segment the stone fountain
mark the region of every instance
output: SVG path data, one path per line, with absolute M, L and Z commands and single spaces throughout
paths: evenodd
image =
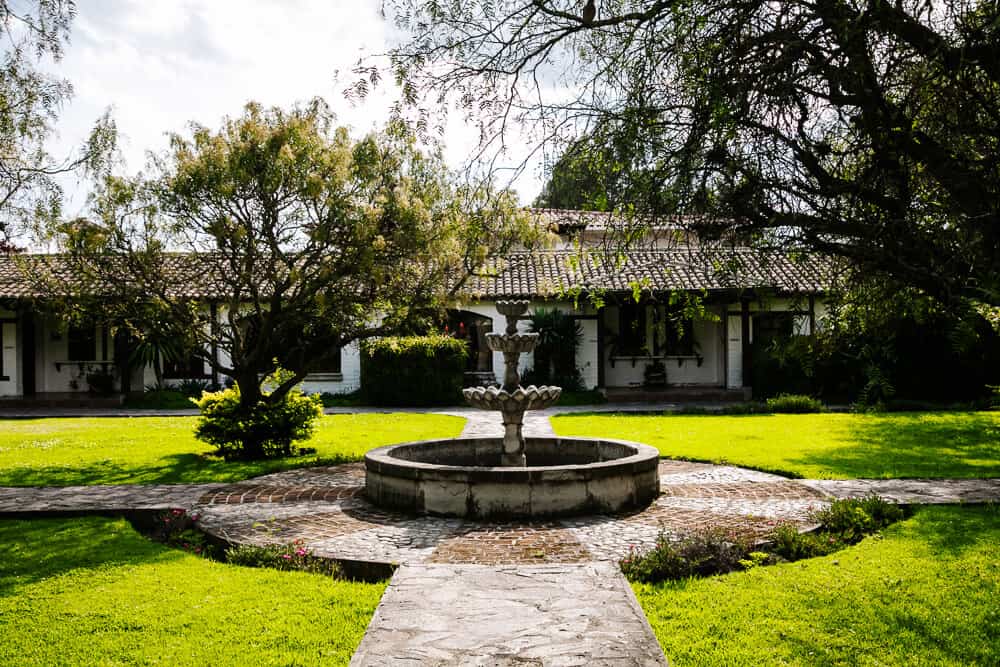
M 523 437 L 523 413 L 555 405 L 561 394 L 561 387 L 521 387 L 518 371 L 519 355 L 534 350 L 539 334 L 517 332 L 517 322 L 527 312 L 528 301 L 498 301 L 496 307 L 508 320 L 504 334 L 487 334 L 489 347 L 504 354 L 504 381 L 500 387 L 476 387 L 464 390 L 465 399 L 476 408 L 501 412 L 504 431 L 503 438 L 465 438 L 407 443 L 374 449 L 365 456 L 366 477 L 365 492 L 369 500 L 382 507 L 415 513 L 490 519 L 527 518 L 614 512 L 645 507 L 659 494 L 658 450 L 643 444 L 607 439 L 543 437 Z
M 463 393 L 466 400 L 472 407 L 501 412 L 504 428 L 503 447 L 500 466 L 526 466 L 525 441 L 523 434 L 523 416 L 526 411 L 543 409 L 555 405 L 561 394 L 561 388 L 553 386 L 535 386 L 521 387 L 518 367 L 521 354 L 533 351 L 537 343 L 539 333 L 517 333 L 517 321 L 523 318 L 529 306 L 529 301 L 497 301 L 497 310 L 506 317 L 506 329 L 504 334 L 491 333 L 486 335 L 490 349 L 503 353 L 505 370 L 502 387 L 480 387 L 465 389 Z

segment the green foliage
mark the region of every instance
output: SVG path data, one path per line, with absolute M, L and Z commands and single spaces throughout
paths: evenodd
M 820 530 L 812 532 L 800 532 L 795 524 L 787 523 L 776 526 L 767 537 L 767 541 L 754 548 L 757 541 L 755 534 L 714 527 L 697 531 L 673 543 L 661 534 L 654 548 L 643 554 L 633 550 L 618 563 L 626 577 L 632 581 L 649 583 L 668 580 L 680 580 L 697 576 L 710 576 L 782 561 L 792 561 L 827 555 L 877 532 L 904 517 L 900 508 L 875 495 L 861 499 L 834 500 L 829 507 L 815 513 L 814 518 L 821 523 Z
M 702 0 L 698 2 L 602 2 L 597 21 L 584 21 L 574 3 L 498 3 L 488 0 L 454 3 L 391 0 L 386 7 L 405 37 L 391 51 L 384 79 L 400 82 L 411 105 L 456 106 L 477 119 L 486 163 L 496 163 L 513 135 L 537 137 L 536 149 L 567 146 L 542 201 L 627 209 L 646 215 L 703 210 L 707 215 L 683 221 L 711 241 L 747 240 L 765 247 L 805 248 L 843 258 L 867 275 L 883 274 L 948 300 L 958 296 L 1000 305 L 1000 251 L 995 232 L 1000 216 L 1000 175 L 993 161 L 1000 134 L 1000 6 L 990 0 L 940 0 L 932 7 L 917 0 L 870 4 L 835 0 L 819 3 L 764 3 L 745 0 Z M 364 68 L 356 92 L 364 94 L 381 73 Z
M 548 310 L 542 308 L 534 311 L 529 320 L 529 331 L 540 334 L 533 354 L 534 362 L 533 368 L 524 374 L 521 384 L 556 385 L 570 391 L 577 391 L 583 389 L 583 380 L 576 362 L 576 356 L 583 337 L 582 327 L 576 319 L 555 308 Z
M 75 3 L 40 0 L 25 2 L 2 0 L 0 4 L 0 19 L 4 27 L 0 37 L 0 177 L 0 253 L 14 248 L 13 240 L 27 233 L 43 236 L 45 223 L 62 223 L 63 193 L 59 178 L 76 171 L 79 176 L 94 174 L 105 167 L 114 147 L 116 133 L 113 122 L 107 114 L 97 122 L 88 139 L 73 151 L 74 155 L 52 156 L 48 151 L 60 112 L 74 95 L 71 82 L 52 75 L 63 55 L 76 9 Z
M 383 337 L 363 341 L 361 367 L 363 380 L 362 393 L 366 402 L 373 405 L 402 406 L 427 405 L 453 405 L 460 402 L 468 348 L 466 342 L 444 335 L 427 335 L 429 336 Z
M 201 515 L 194 513 L 189 513 L 184 509 L 176 508 L 158 513 L 154 518 L 149 535 L 155 540 L 196 555 L 212 558 L 219 556 L 219 550 L 196 525 Z
M 842 548 L 843 544 L 835 537 L 824 533 L 808 532 L 800 532 L 796 524 L 781 524 L 774 529 L 769 536 L 770 541 L 769 550 L 773 555 L 788 561 L 794 561 L 826 555 Z
M 743 569 L 741 562 L 751 553 L 754 542 L 753 534 L 713 527 L 692 532 L 674 543 L 661 533 L 654 548 L 644 554 L 633 550 L 618 563 L 626 577 L 631 581 L 648 582 L 685 579 L 696 576 L 706 576 Z
M 806 395 L 790 394 L 781 394 L 776 397 L 766 399 L 767 411 L 774 413 L 786 413 L 795 414 L 824 412 L 824 407 L 821 401 L 812 397 Z
M 490 180 L 460 181 L 445 163 L 440 146 L 422 143 L 404 123 L 392 120 L 383 130 L 357 138 L 335 125 L 331 108 L 319 98 L 287 109 L 248 103 L 239 115 L 225 118 L 216 130 L 192 122 L 186 133 L 171 134 L 168 152 L 153 158 L 150 170 L 133 176 L 111 176 L 101 179 L 92 198 L 89 222 L 61 227 L 59 238 L 68 251 L 60 260 L 66 280 L 48 285 L 25 266 L 25 278 L 47 295 L 78 294 L 81 285 L 98 286 L 99 293 L 89 295 L 109 327 L 156 346 L 182 341 L 184 350 L 219 350 L 220 354 L 206 360 L 217 374 L 231 377 L 240 387 L 241 412 L 249 415 L 265 397 L 262 382 L 279 367 L 291 371 L 269 395 L 280 396 L 310 373 L 328 368 L 344 347 L 360 339 L 396 333 L 444 305 L 464 279 L 516 243 L 529 243 L 540 235 L 511 191 L 497 189 Z M 233 307 L 208 308 L 207 299 Z M 161 357 L 146 349 L 144 360 Z M 204 298 L 179 300 L 178 294 Z
M 1000 374 L 1000 335 L 976 307 L 958 301 L 947 307 L 918 291 L 890 283 L 871 281 L 831 297 L 829 314 L 821 320 L 819 329 L 813 336 L 797 336 L 754 347 L 754 394 L 763 397 L 782 392 L 803 393 L 822 397 L 828 402 L 856 402 L 859 406 L 883 408 L 895 400 L 926 400 L 944 402 L 970 401 L 983 398 Z
M 199 399 L 190 399 L 202 412 L 195 427 L 195 437 L 216 447 L 219 454 L 228 460 L 251 460 L 289 456 L 293 453 L 292 443 L 312 437 L 316 420 L 322 416 L 322 399 L 317 395 L 305 396 L 295 387 L 291 388 L 278 400 L 268 400 L 271 395 L 265 391 L 261 400 L 249 406 L 242 401 L 239 384 L 231 388 L 215 392 L 206 392 Z
M 876 495 L 872 494 L 863 498 L 840 499 L 832 502 L 829 506 L 814 513 L 814 518 L 821 523 L 824 531 L 833 534 L 839 539 L 852 544 L 865 536 L 875 533 L 903 518 L 904 512 L 898 505 L 891 503 Z
M 302 540 L 296 540 L 290 543 L 261 546 L 242 544 L 225 549 L 225 559 L 227 563 L 249 567 L 269 568 L 285 571 L 300 571 L 326 575 L 340 578 L 343 572 L 336 561 L 315 556 Z

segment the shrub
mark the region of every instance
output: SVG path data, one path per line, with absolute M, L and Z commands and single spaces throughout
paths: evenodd
M 187 397 L 195 398 L 200 397 L 203 393 L 211 388 L 211 382 L 208 380 L 189 378 L 180 381 L 176 387 L 177 391 Z
M 292 455 L 292 442 L 309 438 L 313 432 L 316 419 L 322 415 L 322 399 L 317 395 L 307 396 L 294 388 L 279 400 L 271 402 L 269 393 L 265 392 L 262 400 L 255 405 L 245 406 L 241 404 L 239 386 L 216 392 L 206 392 L 198 399 L 191 399 L 201 411 L 195 430 L 195 437 L 217 447 L 218 453 L 228 460 L 271 458 Z
M 529 320 L 529 331 L 540 334 L 533 354 L 534 364 L 532 369 L 525 373 L 523 384 L 550 385 L 560 386 L 569 392 L 583 389 L 583 380 L 579 369 L 576 364 L 576 356 L 583 337 L 582 328 L 578 320 L 555 308 L 548 310 L 543 308 L 534 311 Z
M 211 558 L 216 556 L 217 547 L 211 543 L 204 533 L 196 528 L 196 524 L 200 517 L 197 513 L 188 513 L 185 509 L 177 508 L 158 513 L 149 527 L 148 533 L 152 539 L 189 552 L 195 554 Z
M 766 404 L 769 411 L 776 413 L 789 413 L 793 414 L 812 413 L 822 412 L 824 409 L 822 402 L 807 395 L 795 394 L 783 394 L 767 399 Z
M 656 546 L 645 554 L 632 550 L 618 565 L 629 580 L 649 583 L 666 580 L 678 580 L 696 576 L 705 576 L 730 572 L 746 568 L 741 562 L 747 560 L 752 550 L 754 542 L 753 536 L 749 533 L 713 527 L 691 533 L 677 542 L 671 542 L 663 534 L 658 538 Z
M 468 348 L 466 342 L 444 335 L 385 337 L 366 340 L 362 344 L 362 391 L 365 401 L 370 404 L 392 406 L 435 405 L 453 405 L 460 402 Z
M 903 512 L 900 507 L 875 495 L 870 495 L 860 499 L 854 498 L 833 501 L 827 508 L 818 511 L 813 514 L 814 519 L 822 524 L 823 530 L 837 536 L 842 540 L 849 543 L 857 542 L 866 535 L 874 533 L 903 518 Z
M 339 577 L 343 574 L 337 561 L 316 557 L 310 549 L 306 548 L 302 540 L 297 540 L 287 544 L 260 546 L 243 544 L 228 548 L 225 552 L 226 561 L 231 564 L 249 567 L 270 568 L 287 571 L 303 571 Z
M 770 550 L 774 555 L 789 561 L 793 561 L 826 555 L 842 547 L 842 543 L 834 536 L 811 532 L 800 533 L 796 525 L 792 524 L 781 524 L 774 529 L 770 536 L 771 543 Z

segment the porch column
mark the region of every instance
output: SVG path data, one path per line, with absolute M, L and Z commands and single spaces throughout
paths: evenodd
M 752 397 L 753 359 L 752 360 L 750 317 L 749 302 L 748 298 L 741 298 L 741 305 L 742 371 L 742 384 L 748 399 Z
M 598 377 L 597 388 L 602 390 L 605 386 L 605 349 L 604 330 L 605 332 L 604 320 L 605 312 L 603 306 L 597 310 L 597 350 L 598 364 L 597 373 Z

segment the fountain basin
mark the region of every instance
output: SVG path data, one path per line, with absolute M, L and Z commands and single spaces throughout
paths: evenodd
M 491 350 L 508 354 L 514 354 L 519 355 L 525 352 L 529 352 L 533 351 L 538 341 L 539 334 L 535 333 L 522 333 L 506 334 L 490 333 L 486 335 L 487 343 Z
M 659 494 L 658 451 L 646 445 L 625 441 L 583 438 L 529 438 L 525 439 L 526 467 L 500 467 L 503 443 L 501 438 L 468 438 L 407 443 L 374 449 L 365 456 L 367 496 L 375 505 L 413 513 L 488 519 L 529 518 L 617 512 L 645 507 Z
M 517 411 L 538 410 L 550 407 L 556 403 L 561 395 L 561 387 L 545 386 L 538 387 L 531 385 L 527 387 L 519 387 L 512 392 L 496 387 L 477 387 L 463 389 L 463 395 L 466 401 L 472 406 L 480 409 L 496 411 L 507 413 Z

